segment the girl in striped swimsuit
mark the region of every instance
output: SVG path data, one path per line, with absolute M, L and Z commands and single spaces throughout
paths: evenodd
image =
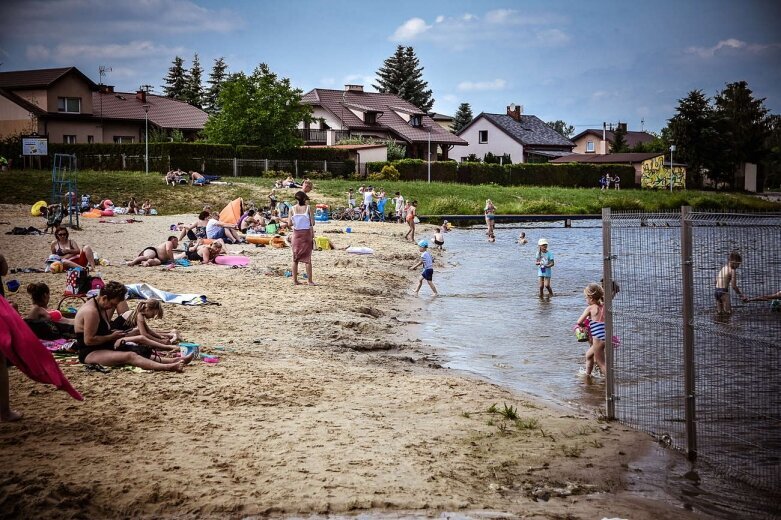
M 604 318 L 604 293 L 602 288 L 599 284 L 591 283 L 584 289 L 584 293 L 587 304 L 586 308 L 578 320 L 577 325 L 582 326 L 589 320 L 589 329 L 592 340 L 591 345 L 586 354 L 586 375 L 591 376 L 595 361 L 598 365 L 603 375 L 606 375 L 605 358 L 605 340 L 606 336 Z

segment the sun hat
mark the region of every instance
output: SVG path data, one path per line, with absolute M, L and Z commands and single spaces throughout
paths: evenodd
M 547 245 L 548 245 L 548 243 L 547 239 L 543 238 L 542 238 L 538 240 L 538 246 Z
M 418 246 L 421 247 L 428 248 L 429 246 L 429 244 L 427 240 L 422 240 L 418 242 Z

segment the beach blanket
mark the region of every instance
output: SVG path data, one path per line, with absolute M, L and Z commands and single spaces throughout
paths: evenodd
M 81 394 L 73 388 L 62 372 L 49 350 L 41 344 L 39 340 L 19 315 L 10 305 L 5 298 L 0 297 L 0 352 L 23 373 L 33 380 L 45 384 L 52 384 L 57 388 L 66 392 L 76 400 L 83 400 Z
M 180 294 L 161 290 L 147 284 L 143 283 L 141 284 L 133 284 L 125 285 L 128 291 L 127 295 L 128 299 L 152 299 L 159 300 L 165 303 L 170 303 L 186 305 L 199 305 L 213 303 L 208 301 L 206 295 L 194 294 Z

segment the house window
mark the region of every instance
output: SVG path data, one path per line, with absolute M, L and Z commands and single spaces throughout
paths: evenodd
M 413 127 L 421 127 L 422 125 L 422 117 L 419 115 L 412 115 L 410 119 L 410 125 Z
M 488 143 L 488 131 L 486 130 L 483 130 L 479 131 L 479 143 Z
M 75 135 L 63 135 L 63 143 L 66 144 L 76 144 L 77 140 L 76 141 L 77 136 Z
M 376 112 L 366 112 L 365 115 L 364 119 L 366 124 L 376 124 L 377 114 Z
M 81 113 L 81 98 L 58 97 L 58 111 L 66 113 Z
M 88 134 L 87 139 L 88 144 L 93 144 L 94 142 L 94 137 L 93 135 L 89 135 Z
M 115 144 L 125 144 L 134 143 L 135 141 L 135 137 L 133 136 L 114 136 L 113 140 Z
M 595 151 L 595 146 L 593 141 L 588 141 L 586 145 L 586 153 L 594 153 Z

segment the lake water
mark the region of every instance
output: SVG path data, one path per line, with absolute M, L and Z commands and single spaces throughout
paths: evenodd
M 602 275 L 602 228 L 594 221 L 575 221 L 572 228 L 564 228 L 563 223 L 518 226 L 508 225 L 497 226 L 495 243 L 487 242 L 484 228 L 457 229 L 445 235 L 446 266 L 436 268 L 434 281 L 441 296 L 429 299 L 430 290 L 425 284 L 421 291 L 426 309 L 420 331 L 422 340 L 441 349 L 447 366 L 470 373 L 506 387 L 556 404 L 594 411 L 605 406 L 604 385 L 601 380 L 588 381 L 581 375 L 586 344 L 576 342 L 572 327 L 586 306 L 582 290 L 588 283 L 599 281 Z M 764 518 L 779 514 L 779 509 L 753 490 L 718 477 L 701 463 L 691 465 L 684 456 L 667 451 L 664 471 L 651 471 L 635 486 L 648 496 L 659 493 L 688 506 L 725 518 Z M 546 238 L 555 257 L 552 282 L 554 297 L 539 297 L 535 255 L 539 238 Z M 527 234 L 528 244 L 519 246 L 517 239 L 521 230 Z M 691 483 L 691 469 L 699 474 L 699 482 Z

